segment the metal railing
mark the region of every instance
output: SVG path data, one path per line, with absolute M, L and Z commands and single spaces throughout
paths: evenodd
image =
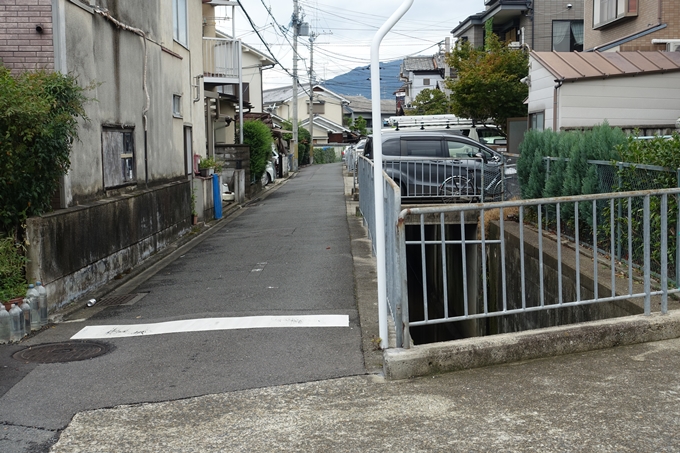
M 386 254 L 385 258 L 387 263 L 405 262 L 406 258 L 402 255 L 403 251 L 398 242 L 395 227 L 401 207 L 400 188 L 383 172 L 385 215 L 385 227 L 386 239 L 385 246 Z M 409 321 L 405 317 L 409 311 L 403 305 L 402 301 L 407 300 L 406 292 L 407 288 L 406 281 L 400 273 L 400 269 L 393 265 L 388 265 L 386 271 L 386 295 L 390 315 L 395 324 L 396 339 L 398 346 L 409 340 L 403 338 L 404 331 L 403 323 Z M 373 253 L 376 249 L 374 192 L 373 175 L 373 162 L 363 156 L 359 156 L 356 162 L 358 181 L 360 189 L 359 206 L 368 228 L 372 243 Z
M 678 236 L 668 218 L 677 214 L 680 188 L 513 201 L 416 207 L 402 210 L 400 189 L 383 170 L 385 189 L 385 213 L 387 298 L 396 333 L 396 346 L 406 348 L 411 346 L 411 327 L 547 311 L 562 308 L 623 301 L 640 301 L 641 309 L 648 316 L 652 310 L 652 298 L 658 299 L 660 313 L 667 313 L 669 295 L 680 292 L 677 282 L 669 279 L 668 250 L 677 246 Z M 374 203 L 372 162 L 360 156 L 358 163 L 360 207 L 375 247 Z M 634 234 L 641 236 L 642 265 L 636 270 L 629 259 L 636 254 L 633 240 Z M 626 231 L 622 262 L 617 260 L 617 237 L 622 229 Z M 661 262 L 658 278 L 653 278 L 651 262 L 656 255 Z M 554 220 L 549 229 L 546 224 L 546 212 L 554 212 Z M 416 259 L 416 265 L 407 262 L 407 252 Z M 453 267 L 462 274 L 456 278 L 450 278 Z M 641 210 L 640 223 L 635 220 L 637 209 Z M 409 289 L 409 276 L 417 285 Z M 407 238 L 407 225 L 412 229 Z
M 207 78 L 230 79 L 238 79 L 239 71 L 239 58 L 241 51 L 241 45 L 240 41 L 231 39 L 203 37 L 203 58 L 204 76 Z

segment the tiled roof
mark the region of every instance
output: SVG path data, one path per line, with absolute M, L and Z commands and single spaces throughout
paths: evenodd
M 355 113 L 372 112 L 372 101 L 363 96 L 346 96 L 344 97 L 351 102 L 346 108 L 347 110 L 355 112 Z M 396 100 L 392 99 L 382 99 L 380 102 L 381 108 L 381 112 L 384 113 L 388 112 L 391 113 L 395 111 L 396 107 Z
M 638 51 L 634 52 L 532 52 L 530 54 L 558 79 L 566 81 L 593 78 L 602 78 L 622 76 L 629 76 L 676 71 L 680 71 L 680 52 L 662 52 L 658 51 L 642 52 Z
M 433 71 L 438 70 L 444 67 L 444 63 L 442 57 L 438 55 L 433 56 L 416 56 L 404 58 L 402 65 L 402 72 L 416 71 Z

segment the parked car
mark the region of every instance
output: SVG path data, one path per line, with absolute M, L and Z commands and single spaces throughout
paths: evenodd
M 449 130 L 389 129 L 382 131 L 382 150 L 385 172 L 400 186 L 402 198 L 439 198 L 445 201 L 469 201 L 483 199 L 502 199 L 505 183 L 505 159 L 503 155 L 474 140 Z M 369 137 L 364 150 L 364 156 L 373 159 L 373 138 Z

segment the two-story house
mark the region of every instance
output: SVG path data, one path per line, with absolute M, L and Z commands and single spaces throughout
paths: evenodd
M 403 83 L 397 98 L 403 108 L 410 108 L 411 104 L 418 94 L 425 89 L 438 89 L 439 84 L 444 80 L 445 72 L 445 63 L 443 54 L 438 54 L 431 56 L 412 56 L 404 58 L 400 68 L 399 78 Z
M 351 132 L 342 125 L 344 111 L 344 107 L 350 103 L 347 99 L 319 85 L 315 85 L 311 94 L 308 87 L 299 86 L 297 102 L 300 126 L 310 131 L 309 121 L 310 109 L 310 98 L 313 99 L 312 109 L 313 115 L 313 144 L 327 144 L 329 134 L 337 134 Z M 292 86 L 263 90 L 263 102 L 265 111 L 272 114 L 275 119 L 291 121 L 294 103 Z
M 584 46 L 585 50 L 610 51 L 675 51 L 680 49 L 680 6 L 676 0 L 585 0 L 585 26 Z
M 6 38 L 0 41 L 0 59 L 14 72 L 43 69 L 76 74 L 83 85 L 94 83 L 86 109 L 89 120 L 80 122 L 79 139 L 72 146 L 70 171 L 63 178 L 53 212 L 28 220 L 26 234 L 29 244 L 27 278 L 44 282 L 53 308 L 74 300 L 132 268 L 190 230 L 194 188 L 194 155 L 207 153 L 206 84 L 210 82 L 205 66 L 204 27 L 215 5 L 208 0 L 33 0 L 0 10 L 0 31 Z M 231 74 L 238 73 L 241 58 L 228 58 L 227 51 L 217 54 L 217 65 Z
M 470 42 L 474 47 L 483 47 L 486 30 L 489 28 L 505 42 L 519 46 L 528 45 L 530 49 L 538 51 L 553 51 L 566 52 L 583 50 L 584 0 L 484 0 L 485 10 L 469 17 L 459 23 L 451 32 L 457 40 Z

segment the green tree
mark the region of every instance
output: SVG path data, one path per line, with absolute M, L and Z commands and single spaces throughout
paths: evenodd
M 310 132 L 305 128 L 298 126 L 298 165 L 303 165 L 309 163 L 309 146 L 311 139 Z M 282 123 L 283 129 L 292 131 L 292 122 L 285 119 Z M 283 139 L 288 141 L 292 140 L 292 134 L 284 134 Z
M 21 226 L 27 217 L 38 215 L 51 210 L 51 198 L 58 188 L 59 180 L 69 170 L 71 145 L 78 137 L 78 118 L 87 119 L 83 107 L 87 99 L 84 93 L 89 87 L 81 87 L 74 76 L 44 71 L 26 72 L 14 77 L 6 67 L 0 65 L 0 236 L 4 234 L 18 238 L 22 235 Z
M 520 81 L 528 75 L 528 56 L 524 51 L 510 48 L 493 34 L 488 34 L 485 45 L 486 49 L 473 49 L 469 42 L 464 42 L 447 56 L 449 65 L 457 71 L 457 78 L 446 82 L 448 87 L 452 90 L 451 101 L 451 111 L 459 117 L 474 119 L 482 123 L 491 121 L 506 134 L 507 118 L 526 116 L 527 110 L 524 100 L 528 94 L 528 86 Z
M 261 178 L 265 170 L 267 160 L 271 154 L 272 136 L 269 127 L 261 121 L 254 120 L 244 121 L 243 132 L 243 137 L 244 143 L 250 147 L 250 165 L 251 179 L 258 180 Z
M 407 114 L 422 115 L 426 115 L 445 114 L 450 113 L 450 103 L 445 93 L 440 90 L 434 89 L 423 89 L 415 98 L 412 103 L 413 108 Z
M 361 116 L 356 117 L 351 123 L 349 128 L 353 132 L 357 133 L 362 136 L 366 136 L 367 134 L 367 123 L 365 119 Z

